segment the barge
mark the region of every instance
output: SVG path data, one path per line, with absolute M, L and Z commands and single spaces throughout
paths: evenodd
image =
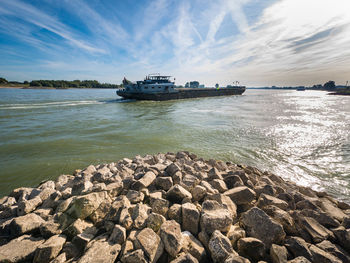
M 138 81 L 135 83 L 128 81 L 124 78 L 123 83 L 123 88 L 117 90 L 116 94 L 126 99 L 146 100 L 161 101 L 168 100 L 183 99 L 205 97 L 222 96 L 239 95 L 243 94 L 245 90 L 245 86 L 233 86 L 229 85 L 223 88 L 176 88 L 175 83 L 170 80 L 170 76 L 164 76 L 152 74 L 147 76 L 143 81 Z

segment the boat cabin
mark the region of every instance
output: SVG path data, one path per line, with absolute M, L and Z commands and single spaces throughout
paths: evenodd
M 125 90 L 126 92 L 137 93 L 167 93 L 176 92 L 175 89 L 175 83 L 170 81 L 170 76 L 152 75 L 147 75 L 143 81 L 137 81 L 136 83 L 132 83 L 125 85 Z

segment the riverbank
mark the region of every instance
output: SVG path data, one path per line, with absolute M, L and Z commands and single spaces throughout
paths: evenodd
M 187 152 L 140 156 L 130 159 L 125 158 L 114 163 L 102 164 L 75 171 L 73 175 L 60 175 L 57 180 L 44 182 L 36 188 L 18 188 L 0 200 L 0 262 L 32 261 L 37 262 L 112 262 L 119 261 L 124 262 L 255 262 L 262 260 L 272 262 L 350 262 L 350 206 L 333 198 L 326 193 L 299 186 L 268 172 L 264 172 L 252 167 L 214 160 L 205 160 Z
M 337 90 L 334 92 L 329 93 L 329 95 L 340 95 L 349 96 L 350 94 L 350 89 L 339 89 L 341 90 Z

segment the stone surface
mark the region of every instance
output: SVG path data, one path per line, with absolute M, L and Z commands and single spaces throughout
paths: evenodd
M 180 224 L 181 226 L 182 222 L 182 206 L 179 204 L 173 204 L 169 209 L 167 213 L 167 215 L 170 220 L 174 220 Z
M 301 227 L 307 231 L 312 238 L 315 243 L 321 242 L 329 237 L 332 233 L 333 232 L 331 232 L 320 224 L 314 219 L 309 217 L 305 217 L 301 218 Z
M 155 213 L 152 212 L 148 217 L 146 220 L 146 225 L 147 227 L 152 229 L 154 232 L 158 233 L 160 229 L 160 228 L 165 221 L 166 223 L 166 218 L 163 216 L 159 214 Z
M 164 245 L 164 247 L 168 254 L 172 256 L 172 257 L 176 257 L 182 247 L 182 240 L 181 227 L 176 221 L 172 220 L 171 221 L 167 221 L 161 225 L 160 232 L 160 236 Z
M 274 244 L 273 243 L 270 249 L 270 256 L 273 263 L 285 263 L 287 262 L 288 252 L 285 246 L 281 246 Z
M 18 203 L 17 214 L 18 216 L 22 216 L 27 214 L 31 212 L 36 209 L 36 207 L 40 205 L 42 202 L 41 198 L 38 196 L 36 196 L 36 197 L 30 200 L 25 200 Z
M 198 260 L 189 253 L 184 253 L 180 255 L 175 259 L 170 262 L 171 263 L 198 263 Z
M 198 233 L 199 222 L 200 218 L 200 214 L 198 210 L 194 204 L 190 203 L 184 203 L 186 204 L 182 204 L 182 229 L 185 230 L 190 231 L 192 234 L 197 235 Z
M 51 237 L 38 247 L 36 251 L 35 250 L 35 254 L 33 262 L 38 263 L 43 263 L 48 262 L 52 259 L 58 256 L 63 246 L 66 241 L 66 237 L 62 235 L 56 235 Z
M 126 229 L 123 227 L 119 225 L 115 225 L 111 234 L 108 240 L 109 242 L 114 244 L 118 244 L 122 245 L 125 242 L 126 238 Z
M 228 238 L 221 233 L 220 231 L 216 230 L 212 235 L 209 241 L 208 245 L 211 256 L 214 263 L 218 263 L 223 262 L 232 254 L 236 254 L 237 255 L 235 251 L 234 251 Z
M 147 263 L 147 259 L 146 261 L 144 253 L 142 249 L 138 249 L 134 251 L 132 251 L 123 256 L 121 260 L 124 263 Z
M 23 216 L 20 216 L 12 220 L 9 227 L 11 236 L 16 237 L 22 235 L 26 233 L 31 233 L 37 231 L 39 231 L 40 226 L 46 222 L 39 216 L 33 213 L 28 214 Z
M 140 203 L 136 205 L 136 206 L 133 210 L 132 217 L 133 223 L 134 221 L 134 227 L 138 229 L 141 229 L 145 227 L 147 218 L 151 211 L 151 208 L 144 204 Z
M 167 195 L 167 199 L 172 202 L 177 203 L 181 203 L 184 198 L 187 198 L 192 199 L 192 196 L 190 192 L 188 191 L 183 187 L 177 184 L 176 184 L 168 190 Z
M 325 263 L 342 263 L 342 261 L 331 254 L 326 252 L 323 250 L 314 245 L 311 245 L 309 248 L 314 262 Z
M 338 258 L 343 262 L 346 263 L 350 263 L 350 255 L 338 245 L 334 244 L 327 240 L 325 240 L 315 245 L 318 247 L 326 252 L 327 252 Z
M 246 233 L 245 233 L 244 229 L 242 229 L 238 224 L 236 225 L 231 225 L 231 226 L 227 234 L 226 235 L 229 239 L 234 249 L 238 248 L 237 247 L 237 241 L 241 238 L 242 238 L 246 237 Z
M 194 257 L 200 262 L 206 262 L 207 260 L 207 255 L 204 247 L 199 240 L 196 239 L 190 232 L 186 231 L 185 230 L 182 234 L 183 240 L 182 249 L 185 253 L 189 253 Z
M 164 191 L 168 191 L 173 185 L 173 181 L 172 177 L 168 176 L 164 177 L 158 177 L 156 180 L 156 184 L 158 188 L 164 190 Z
M 257 207 L 253 207 L 248 211 L 241 216 L 240 222 L 245 230 L 249 236 L 257 238 L 264 242 L 266 249 L 269 249 L 272 243 L 279 244 L 283 241 L 286 235 L 281 225 L 273 220 L 263 211 Z
M 286 210 L 288 207 L 288 203 L 282 200 L 272 196 L 265 194 L 261 194 L 257 202 L 257 205 L 259 208 L 263 208 L 265 206 L 269 205 L 273 205 L 283 210 Z
M 203 202 L 201 215 L 200 222 L 201 229 L 205 230 L 208 234 L 212 234 L 215 230 L 218 230 L 222 232 L 227 232 L 230 228 L 233 221 L 231 212 L 228 210 L 226 206 L 220 204 L 216 201 L 212 200 L 207 200 Z
M 265 247 L 264 243 L 260 240 L 255 238 L 249 237 L 245 237 L 247 238 L 242 238 L 238 240 L 237 245 L 237 252 L 242 256 L 251 260 L 255 262 L 260 260 L 264 258 L 265 252 Z
M 312 260 L 312 255 L 308 247 L 309 244 L 299 237 L 291 237 L 287 239 L 286 238 L 285 245 L 290 252 L 296 257 L 300 256 L 304 257 L 309 260 Z
M 145 228 L 136 235 L 135 243 L 135 247 L 138 249 L 142 249 L 146 255 L 149 259 L 151 263 L 156 263 L 159 258 L 162 255 L 164 247 L 163 243 L 160 238 L 153 230 L 149 228 Z
M 38 246 L 40 246 L 45 240 L 41 238 L 34 238 L 28 235 L 24 235 L 22 236 L 17 238 L 2 246 L 0 246 L 0 262 L 12 263 L 13 262 L 31 262 L 34 256 L 34 253 Z
M 92 242 L 89 244 L 85 253 L 79 260 L 78 263 L 88 263 L 92 262 L 97 263 L 114 263 L 121 249 L 121 247 L 119 244 L 111 245 L 105 240 L 100 240 Z
M 288 263 L 311 263 L 309 260 L 304 257 L 300 256 L 298 257 L 297 257 L 292 260 L 288 261 Z
M 247 204 L 255 200 L 256 196 L 255 192 L 251 189 L 245 186 L 239 186 L 241 187 L 236 187 L 225 192 L 224 194 L 230 197 L 234 203 L 238 205 Z

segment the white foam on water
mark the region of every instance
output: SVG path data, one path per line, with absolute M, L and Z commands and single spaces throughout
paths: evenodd
M 0 109 L 3 110 L 26 109 L 35 109 L 39 108 L 58 107 L 77 106 L 83 105 L 100 104 L 104 104 L 105 102 L 94 100 L 92 101 L 74 101 L 48 102 L 42 103 L 22 104 L 12 104 L 0 105 Z

